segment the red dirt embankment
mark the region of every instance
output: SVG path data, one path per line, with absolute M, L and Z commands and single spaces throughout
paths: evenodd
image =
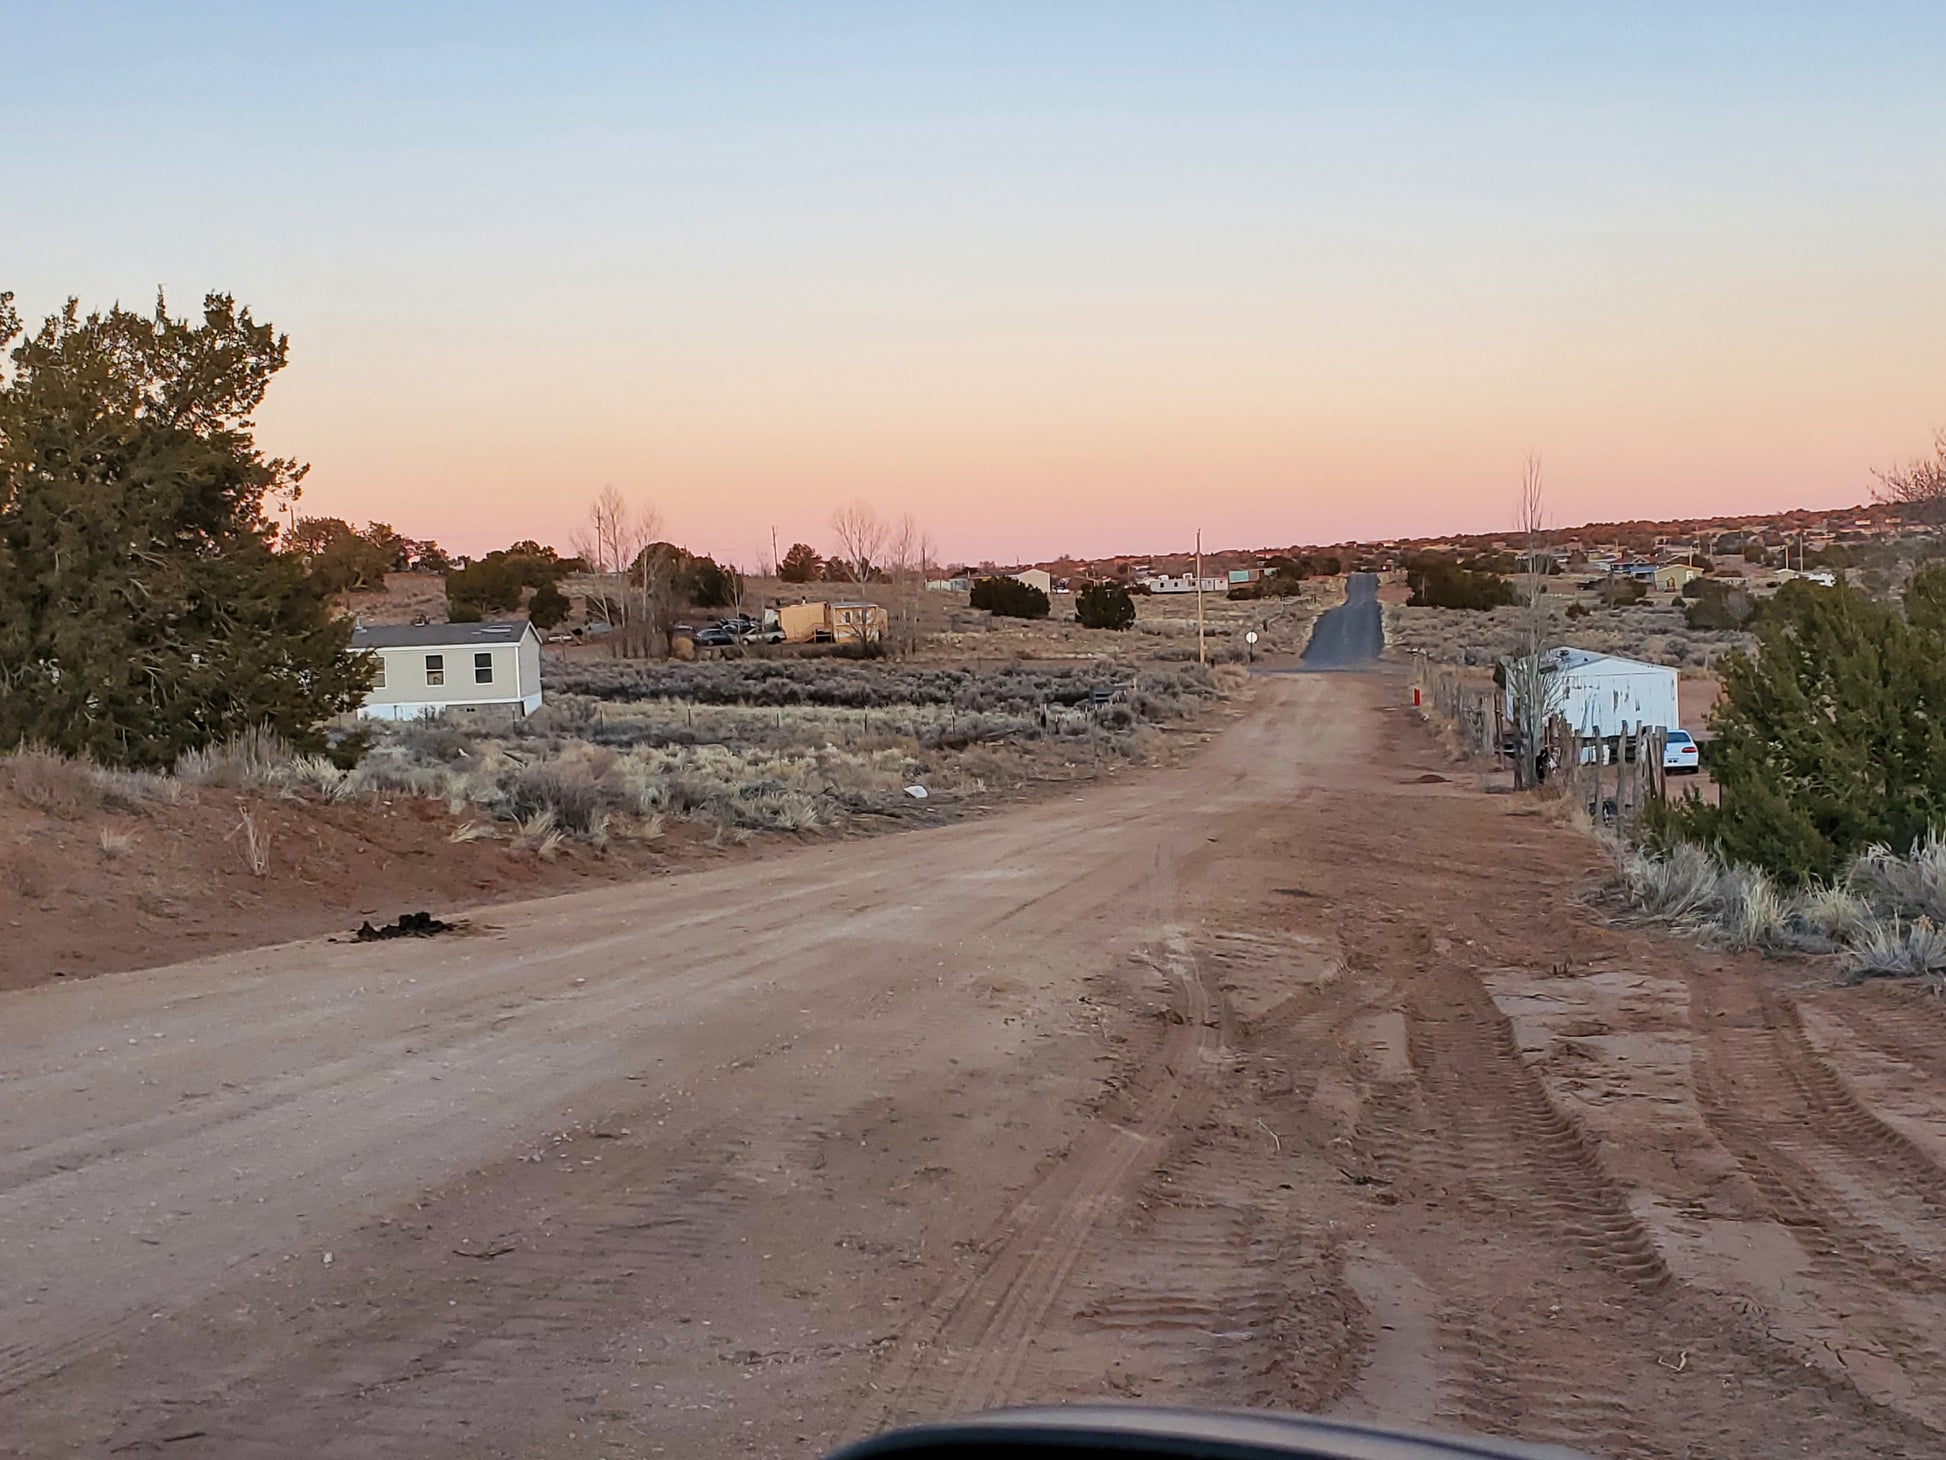
M 401 912 L 538 895 L 641 874 L 677 859 L 710 855 L 706 836 L 677 826 L 657 848 L 621 847 L 601 857 L 574 850 L 549 862 L 494 841 L 455 843 L 448 838 L 458 824 L 438 803 L 406 797 L 337 803 L 202 788 L 186 789 L 175 804 L 159 802 L 128 812 L 73 802 L 38 808 L 0 784 L 0 991 L 24 988 L 60 979 L 159 965 L 221 951 L 350 930 L 366 918 L 389 920 Z M 246 814 L 254 826 L 265 864 L 260 876 L 252 870 Z

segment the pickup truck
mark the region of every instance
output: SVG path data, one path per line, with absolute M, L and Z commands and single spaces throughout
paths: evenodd
M 690 636 L 697 647 L 725 647 L 753 643 L 779 643 L 785 639 L 774 610 L 766 610 L 761 620 L 746 614 L 735 615 L 693 632 Z

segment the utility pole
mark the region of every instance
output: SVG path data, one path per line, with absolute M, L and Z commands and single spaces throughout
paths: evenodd
M 1201 537 L 1199 528 L 1196 534 L 1196 554 L 1195 561 L 1198 633 L 1198 664 L 1206 664 L 1205 631 Z
M 778 556 L 777 539 L 777 533 L 774 524 L 770 530 L 772 548 L 771 571 L 771 576 L 778 576 L 780 572 L 780 561 Z

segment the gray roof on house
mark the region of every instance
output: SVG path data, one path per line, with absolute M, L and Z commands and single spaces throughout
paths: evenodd
M 352 649 L 372 649 L 392 647 L 453 647 L 516 643 L 531 626 L 525 621 L 488 621 L 473 623 L 386 625 L 360 626 L 354 630 L 351 641 Z

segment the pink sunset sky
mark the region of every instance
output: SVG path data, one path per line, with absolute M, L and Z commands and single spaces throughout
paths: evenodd
M 1235 5 L 689 6 L 284 11 L 70 7 L 9 22 L 36 136 L 14 194 L 49 201 L 8 221 L 0 277 L 29 314 L 168 293 L 178 309 L 225 288 L 291 334 L 293 359 L 258 421 L 265 446 L 313 463 L 301 510 L 391 524 L 467 552 L 531 536 L 563 545 L 602 485 L 659 508 L 672 539 L 749 566 L 796 539 L 829 548 L 831 508 L 852 498 L 916 516 L 948 558 L 1013 560 L 1213 545 L 1256 546 L 1507 526 L 1524 452 L 1540 451 L 1559 523 L 1864 501 L 1872 469 L 1922 452 L 1946 416 L 1946 102 L 1931 73 L 1946 24 L 1931 6 L 1613 8 Z

